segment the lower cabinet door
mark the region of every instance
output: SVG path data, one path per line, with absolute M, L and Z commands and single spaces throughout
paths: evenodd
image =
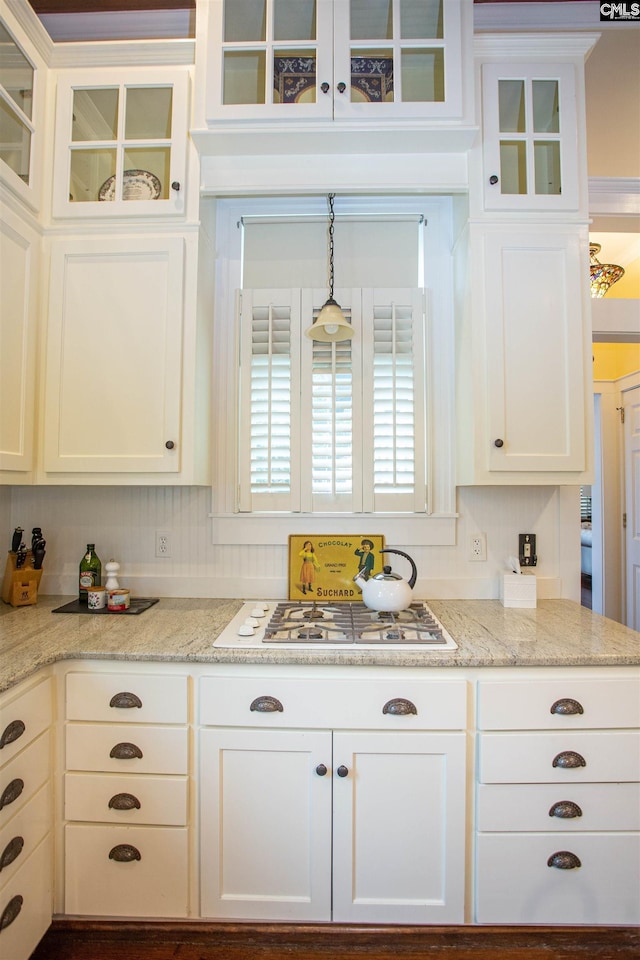
M 157 827 L 101 826 L 72 824 L 65 827 L 65 913 L 72 914 L 130 917 L 186 917 L 188 913 L 188 833 L 186 828 Z
M 625 833 L 578 834 L 564 835 L 556 833 L 551 835 L 481 834 L 477 841 L 477 923 L 510 923 L 635 925 L 640 921 L 640 835 Z
M 0 957 L 4 960 L 27 960 L 50 925 L 52 913 L 52 855 L 50 838 L 48 836 L 0 890 Z
M 335 732 L 334 741 L 333 919 L 340 922 L 399 923 L 463 923 L 464 917 L 465 835 L 465 735 L 461 733 L 421 733 Z
M 201 732 L 200 826 L 201 844 L 201 916 L 206 917 L 283 920 L 330 920 L 331 912 L 331 733 L 326 731 L 233 729 L 206 729 Z

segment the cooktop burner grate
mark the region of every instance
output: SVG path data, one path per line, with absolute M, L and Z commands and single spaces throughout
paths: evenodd
M 413 644 L 443 644 L 443 629 L 424 603 L 417 601 L 401 612 L 374 612 L 360 602 L 320 605 L 315 601 L 299 602 L 279 602 L 264 630 L 262 643 L 303 643 L 308 642 L 334 644 L 388 644 L 392 643 Z

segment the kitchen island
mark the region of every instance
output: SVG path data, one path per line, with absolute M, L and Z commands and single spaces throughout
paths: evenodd
M 29 608 L 0 608 L 0 733 L 12 730 L 0 757 L 0 785 L 25 782 L 23 794 L 0 809 L 0 827 L 8 838 L 36 806 L 36 833 L 9 867 L 0 885 L 0 911 L 30 891 L 30 901 L 0 935 L 12 959 L 25 960 L 54 915 L 128 920 L 404 924 L 579 924 L 629 926 L 640 921 L 640 634 L 566 600 L 541 601 L 536 609 L 506 609 L 497 601 L 431 601 L 430 607 L 457 644 L 457 649 L 296 648 L 232 649 L 212 644 L 242 605 L 236 600 L 164 599 L 139 615 L 51 613 L 68 598 L 50 597 Z

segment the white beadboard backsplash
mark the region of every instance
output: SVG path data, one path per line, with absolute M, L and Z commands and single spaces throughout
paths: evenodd
M 0 518 L 8 550 L 14 526 L 23 526 L 29 538 L 32 526 L 41 526 L 48 544 L 41 590 L 45 594 L 74 594 L 76 589 L 78 565 L 88 542 L 94 542 L 103 564 L 113 558 L 120 562 L 120 582 L 138 596 L 284 598 L 287 592 L 288 546 L 216 546 L 212 544 L 211 493 L 207 487 L 0 487 Z M 417 595 L 426 598 L 497 598 L 505 558 L 518 552 L 518 533 L 531 532 L 537 535 L 539 597 L 563 597 L 579 600 L 580 576 L 580 526 L 579 487 L 466 487 L 458 490 L 457 546 L 408 548 L 418 567 Z M 487 534 L 487 561 L 469 561 L 471 535 L 480 532 Z M 171 557 L 155 558 L 156 530 L 170 533 Z M 375 534 L 375 520 L 366 525 Z M 402 543 L 386 543 L 403 549 Z

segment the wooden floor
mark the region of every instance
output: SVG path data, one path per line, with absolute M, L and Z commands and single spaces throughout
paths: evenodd
M 493 960 L 637 960 L 640 956 L 640 932 L 633 928 L 555 927 L 379 927 L 371 926 L 207 923 L 145 923 L 76 921 L 64 919 L 55 921 L 30 960 L 359 960 Z

